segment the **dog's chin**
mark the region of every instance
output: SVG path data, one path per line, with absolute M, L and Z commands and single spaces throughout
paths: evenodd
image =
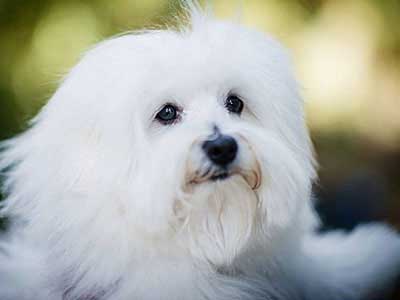
M 258 201 L 256 189 L 260 186 L 261 178 L 260 168 L 245 169 L 240 167 L 225 169 L 214 167 L 213 169 L 200 175 L 200 172 L 193 172 L 186 179 L 184 198 L 176 202 L 174 210 L 177 222 L 174 227 L 178 229 L 180 240 L 193 256 L 216 265 L 225 265 L 234 259 L 245 247 L 253 229 Z
M 175 208 L 180 221 L 178 225 L 179 239 L 195 258 L 201 259 L 218 266 L 229 264 L 245 247 L 254 227 L 258 202 L 257 192 L 252 188 L 259 185 L 257 176 L 249 172 L 250 175 L 234 172 L 225 172 L 221 171 L 190 183 L 186 195 L 186 202 L 178 202 Z

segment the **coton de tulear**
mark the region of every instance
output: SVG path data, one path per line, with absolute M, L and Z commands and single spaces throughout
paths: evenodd
M 1 211 L 12 220 L 11 231 L 2 239 L 0 257 L 0 300 L 189 300 L 229 300 L 362 299 L 377 294 L 393 280 L 400 268 L 400 237 L 392 229 L 380 224 L 360 226 L 350 233 L 335 232 L 324 234 L 317 233 L 319 221 L 312 204 L 311 187 L 316 177 L 312 146 L 304 119 L 303 104 L 287 53 L 279 43 L 264 34 L 229 21 L 218 21 L 194 2 L 185 5 L 188 22 L 176 29 L 145 31 L 123 35 L 104 41 L 88 52 L 66 77 L 59 88 L 23 134 L 2 143 L 1 167 L 5 176 L 4 189 L 7 196 Z

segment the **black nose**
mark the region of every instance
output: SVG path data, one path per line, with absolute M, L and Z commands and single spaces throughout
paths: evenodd
M 225 166 L 232 162 L 235 158 L 238 150 L 238 145 L 234 138 L 230 136 L 218 134 L 217 138 L 212 140 L 208 140 L 203 143 L 202 147 L 205 152 L 211 161 L 220 166 Z

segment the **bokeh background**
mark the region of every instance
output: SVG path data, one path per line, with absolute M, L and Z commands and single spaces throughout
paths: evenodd
M 269 33 L 276 37 L 290 49 L 306 100 L 307 116 L 320 164 L 320 180 L 315 186 L 318 207 L 327 227 L 350 229 L 360 222 L 384 220 L 400 229 L 400 0 L 387 0 L 213 0 L 216 15 L 229 18 L 241 10 L 243 23 Z M 66 0 L 0 0 L 0 139 L 8 138 L 21 131 L 27 122 L 50 97 L 60 79 L 77 61 L 83 52 L 98 41 L 124 31 L 163 24 L 171 20 L 180 9 L 178 0 L 94 0 L 88 1 Z M 392 299 L 400 299 L 398 294 Z

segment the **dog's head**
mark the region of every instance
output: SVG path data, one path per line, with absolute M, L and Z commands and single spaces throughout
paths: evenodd
M 92 257 L 86 254 L 117 253 L 115 262 L 125 263 L 124 258 L 142 250 L 141 245 L 153 252 L 184 253 L 218 264 L 227 263 L 254 241 L 265 240 L 272 246 L 290 232 L 304 228 L 310 221 L 310 188 L 314 173 L 312 151 L 303 116 L 303 106 L 287 55 L 278 43 L 265 35 L 232 23 L 216 21 L 193 10 L 191 27 L 178 30 L 153 31 L 124 35 L 104 42 L 92 49 L 70 73 L 26 133 L 7 143 L 2 162 L 3 166 L 12 165 L 6 185 L 9 196 L 4 210 L 25 218 L 32 233 L 49 240 L 60 256 L 66 253 L 61 249 L 69 247 L 68 257 Z

